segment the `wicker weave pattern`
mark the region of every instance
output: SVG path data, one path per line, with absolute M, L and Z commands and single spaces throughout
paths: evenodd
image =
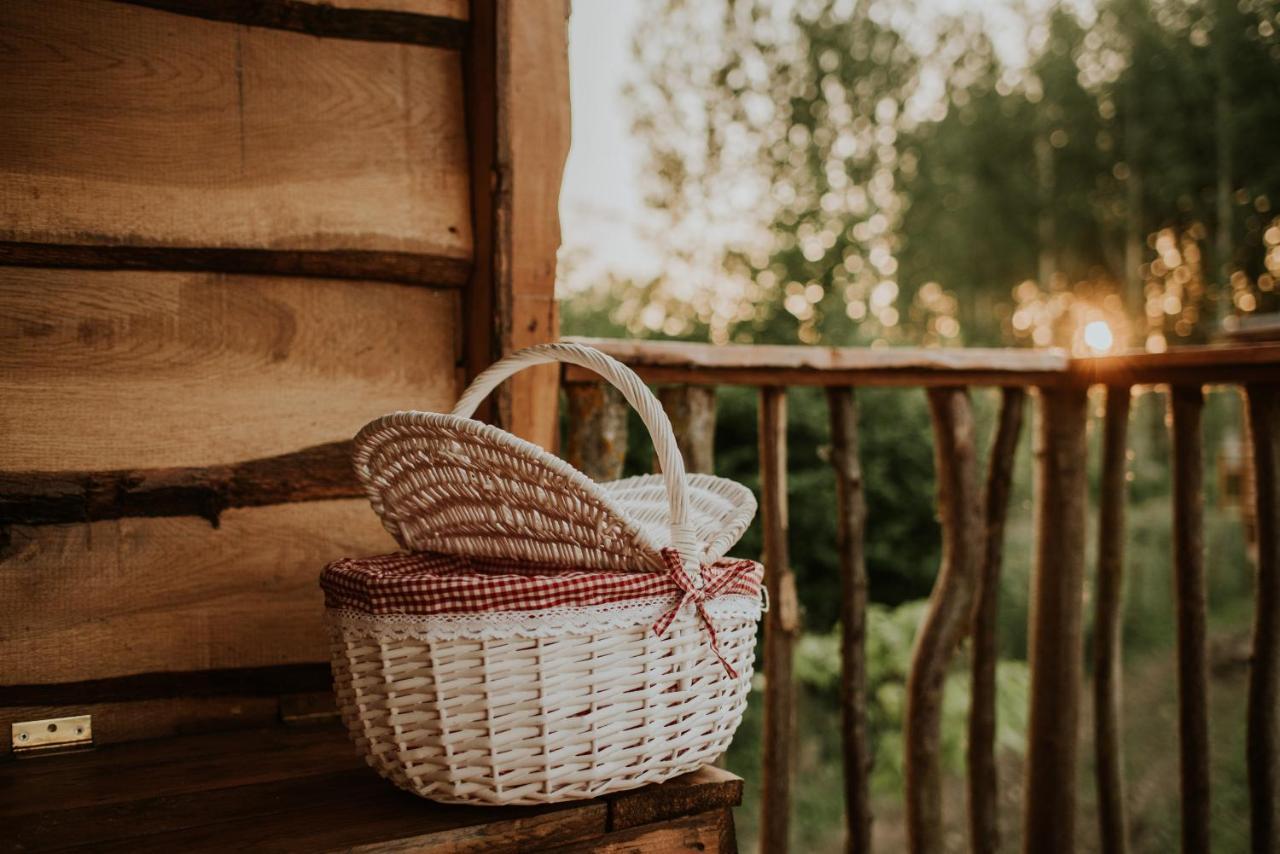
M 396 784 L 436 801 L 532 804 L 583 798 L 664 780 L 712 761 L 726 749 L 747 704 L 758 616 L 720 620 L 720 649 L 745 678 L 727 678 L 693 612 L 686 609 L 660 638 L 646 624 L 604 633 L 537 638 L 422 640 L 373 636 L 332 624 L 332 654 L 339 709 L 350 733 L 371 767 Z

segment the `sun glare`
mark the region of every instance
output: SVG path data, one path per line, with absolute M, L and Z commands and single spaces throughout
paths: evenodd
M 1104 353 L 1110 351 L 1114 342 L 1114 338 L 1111 328 L 1105 320 L 1096 320 L 1088 323 L 1085 327 L 1083 333 L 1084 342 L 1094 353 Z

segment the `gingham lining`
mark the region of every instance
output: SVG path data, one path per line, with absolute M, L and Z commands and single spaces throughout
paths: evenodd
M 340 560 L 328 565 L 320 577 L 327 607 L 351 610 L 373 615 L 475 613 L 490 611 L 532 611 L 563 607 L 590 606 L 684 594 L 684 590 L 669 574 L 656 572 L 620 573 L 424 552 Z M 704 567 L 704 584 L 718 595 L 758 596 L 763 573 L 761 565 L 752 561 L 745 572 L 741 560 L 723 559 Z M 733 579 L 720 581 L 728 573 Z

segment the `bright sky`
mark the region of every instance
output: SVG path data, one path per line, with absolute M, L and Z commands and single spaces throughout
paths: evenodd
M 642 191 L 643 147 L 631 134 L 629 110 L 621 95 L 624 84 L 638 72 L 631 50 L 631 38 L 641 13 L 656 6 L 651 0 L 574 0 L 569 25 L 569 60 L 572 119 L 572 141 L 560 201 L 564 253 L 575 256 L 575 285 L 590 284 L 608 271 L 643 280 L 659 273 L 657 258 L 640 237 L 640 226 L 646 215 Z M 1026 60 L 1026 33 L 1010 6 L 1017 4 L 1042 9 L 1053 4 L 1053 0 L 921 0 L 919 7 L 932 13 L 982 13 L 1004 60 L 1015 67 Z M 1076 0 L 1075 7 L 1087 5 L 1087 0 Z

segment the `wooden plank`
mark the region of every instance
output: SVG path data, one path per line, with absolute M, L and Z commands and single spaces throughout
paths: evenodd
M 841 665 L 840 698 L 846 832 L 846 853 L 867 854 L 871 851 L 871 821 L 869 776 L 873 760 L 868 733 L 866 708 L 868 681 L 865 651 L 867 588 L 864 541 L 866 512 L 862 473 L 859 459 L 858 412 L 853 390 L 832 387 L 827 392 L 832 448 L 831 461 L 836 477 L 837 549 L 840 557 L 841 577 L 840 621 L 841 627 Z
M 462 48 L 466 38 L 465 5 L 455 0 L 385 0 L 381 2 L 362 0 L 331 3 L 309 0 L 121 0 L 136 5 L 216 21 L 287 30 L 315 36 L 381 42 L 393 42 L 456 49 Z
M 1254 503 L 1258 530 L 1255 613 L 1247 715 L 1247 752 L 1251 813 L 1252 854 L 1280 854 L 1280 384 L 1248 386 L 1247 399 L 1255 483 Z
M 1280 368 L 1280 342 L 1267 344 L 1195 346 L 1174 348 L 1162 353 L 1134 353 L 1071 360 L 1070 372 L 1074 382 L 1085 384 L 1130 385 L 1168 383 L 1186 384 L 1230 383 L 1273 380 Z
M 982 546 L 982 523 L 973 417 L 967 389 L 959 388 L 929 389 L 929 401 L 934 431 L 938 502 L 943 532 L 942 565 L 933 587 L 926 614 L 916 636 L 906 690 L 904 725 L 906 796 L 906 822 L 909 846 L 912 852 L 936 852 L 944 849 L 941 752 L 941 720 L 946 675 L 954 653 L 967 628 Z
M 457 51 L 349 40 L 322 40 L 296 33 L 201 20 L 131 5 L 74 0 L 22 1 L 0 4 L 0 23 L 8 48 L 0 58 L 0 121 L 10 143 L 0 148 L 0 240 L 43 243 L 409 253 L 466 259 L 471 247 L 460 55 Z
M 1000 792 L 997 769 L 996 711 L 997 691 L 996 675 L 999 657 L 998 628 L 999 597 L 1005 528 L 1018 443 L 1022 427 L 1025 393 L 1021 388 L 1007 388 L 1003 390 L 996 433 L 989 457 L 983 500 L 984 525 L 981 564 L 975 580 L 977 588 L 972 619 L 971 706 L 968 729 L 967 761 L 968 809 L 970 847 L 974 854 L 995 854 L 999 849 L 998 801 Z
M 658 390 L 658 397 L 671 422 L 678 446 L 684 460 L 686 471 L 690 473 L 714 473 L 714 450 L 716 407 L 715 387 L 699 386 L 667 386 Z M 656 457 L 654 463 L 656 469 L 657 463 Z
M 707 852 L 711 854 L 736 854 L 732 811 L 726 807 L 702 813 L 675 818 L 668 821 L 611 832 L 599 838 L 582 840 L 574 843 L 549 849 L 548 854 L 661 854 L 672 852 Z
M 347 282 L 147 272 L 101 272 L 0 268 L 0 391 L 8 403 L 0 425 L 0 471 L 91 471 L 219 465 L 292 452 L 307 446 L 348 439 L 369 419 L 398 408 L 446 409 L 457 396 L 454 369 L 457 294 L 380 283 L 354 287 Z
M 1201 420 L 1204 399 L 1201 387 L 1177 385 L 1170 388 L 1170 408 L 1172 417 L 1174 504 L 1173 521 L 1175 600 L 1177 631 L 1179 730 L 1182 827 L 1182 851 L 1201 852 L 1209 850 L 1210 828 L 1210 765 L 1208 715 L 1207 590 L 1204 556 L 1203 511 L 1203 448 Z
M 1128 490 L 1127 439 L 1131 390 L 1124 386 L 1107 388 L 1099 505 L 1097 588 L 1093 646 L 1095 761 L 1100 845 L 1104 854 L 1124 854 L 1128 849 L 1121 716 L 1122 647 L 1125 511 Z
M 565 459 L 593 480 L 599 482 L 617 480 L 622 476 L 627 447 L 629 407 L 618 391 L 606 383 L 575 384 L 566 388 L 568 415 Z
M 572 338 L 576 342 L 592 345 L 625 362 L 651 383 L 850 386 L 865 385 L 913 386 L 974 384 L 1025 385 L 1059 380 L 1068 368 L 1068 359 L 1062 351 L 964 348 L 846 348 L 776 345 L 717 345 L 683 342 Z M 569 366 L 564 375 L 567 382 L 581 381 L 584 372 Z
M 327 444 L 284 455 L 223 466 L 88 472 L 0 472 L 0 524 L 41 524 L 97 521 L 134 516 L 199 516 L 217 527 L 221 514 L 225 509 L 295 502 L 364 496 L 351 465 L 352 443 L 348 441 Z
M 1068 854 L 1075 850 L 1075 796 L 1080 686 L 1082 675 L 1082 611 L 1086 492 L 1086 442 L 1087 398 L 1084 389 L 1046 389 L 1041 389 L 1036 443 L 1035 528 L 1037 533 L 1029 619 L 1030 702 L 1024 807 L 1024 851 L 1028 854 Z
M 560 244 L 559 193 L 570 140 L 567 34 L 568 3 L 563 0 L 517 3 L 512 0 L 497 0 L 495 20 L 497 45 L 496 62 L 497 122 L 494 252 L 502 351 L 506 353 L 559 338 L 555 290 L 557 254 Z M 521 372 L 510 381 L 504 398 L 503 423 L 511 432 L 547 449 L 555 449 L 560 370 L 555 365 L 545 365 Z
M 317 577 L 325 562 L 347 555 L 373 554 L 393 550 L 394 544 L 363 499 L 279 505 L 226 511 L 218 531 L 197 518 L 125 519 L 72 526 L 11 527 L 0 568 L 0 669 L 6 684 L 48 684 L 152 672 L 251 667 L 328 661 Z
M 625 792 L 609 797 L 609 829 L 615 831 L 660 822 L 679 817 L 740 805 L 743 793 L 743 779 L 725 770 L 711 766 L 705 766 L 700 769 L 665 782 Z
M 30 705 L 67 706 L 81 703 L 113 703 L 160 698 L 233 696 L 268 697 L 328 690 L 331 686 L 331 676 L 327 662 L 317 661 L 313 663 L 282 664 L 270 666 L 139 673 L 129 675 L 50 684 L 11 684 L 0 686 L 0 706 L 10 707 Z
M 0 242 L 0 266 L 48 267 L 109 270 L 122 269 L 216 272 L 390 281 L 434 287 L 462 287 L 467 282 L 471 269 L 470 260 L 401 252 L 346 250 L 312 251 L 190 247 L 149 247 Z
M 787 501 L 786 389 L 766 386 L 760 390 L 759 437 L 761 468 L 761 515 L 764 538 L 765 583 L 772 606 L 765 618 L 764 658 L 765 695 L 760 843 L 762 852 L 784 852 L 788 851 L 795 736 L 795 688 L 792 659 L 801 624 L 794 577 L 789 564 Z

